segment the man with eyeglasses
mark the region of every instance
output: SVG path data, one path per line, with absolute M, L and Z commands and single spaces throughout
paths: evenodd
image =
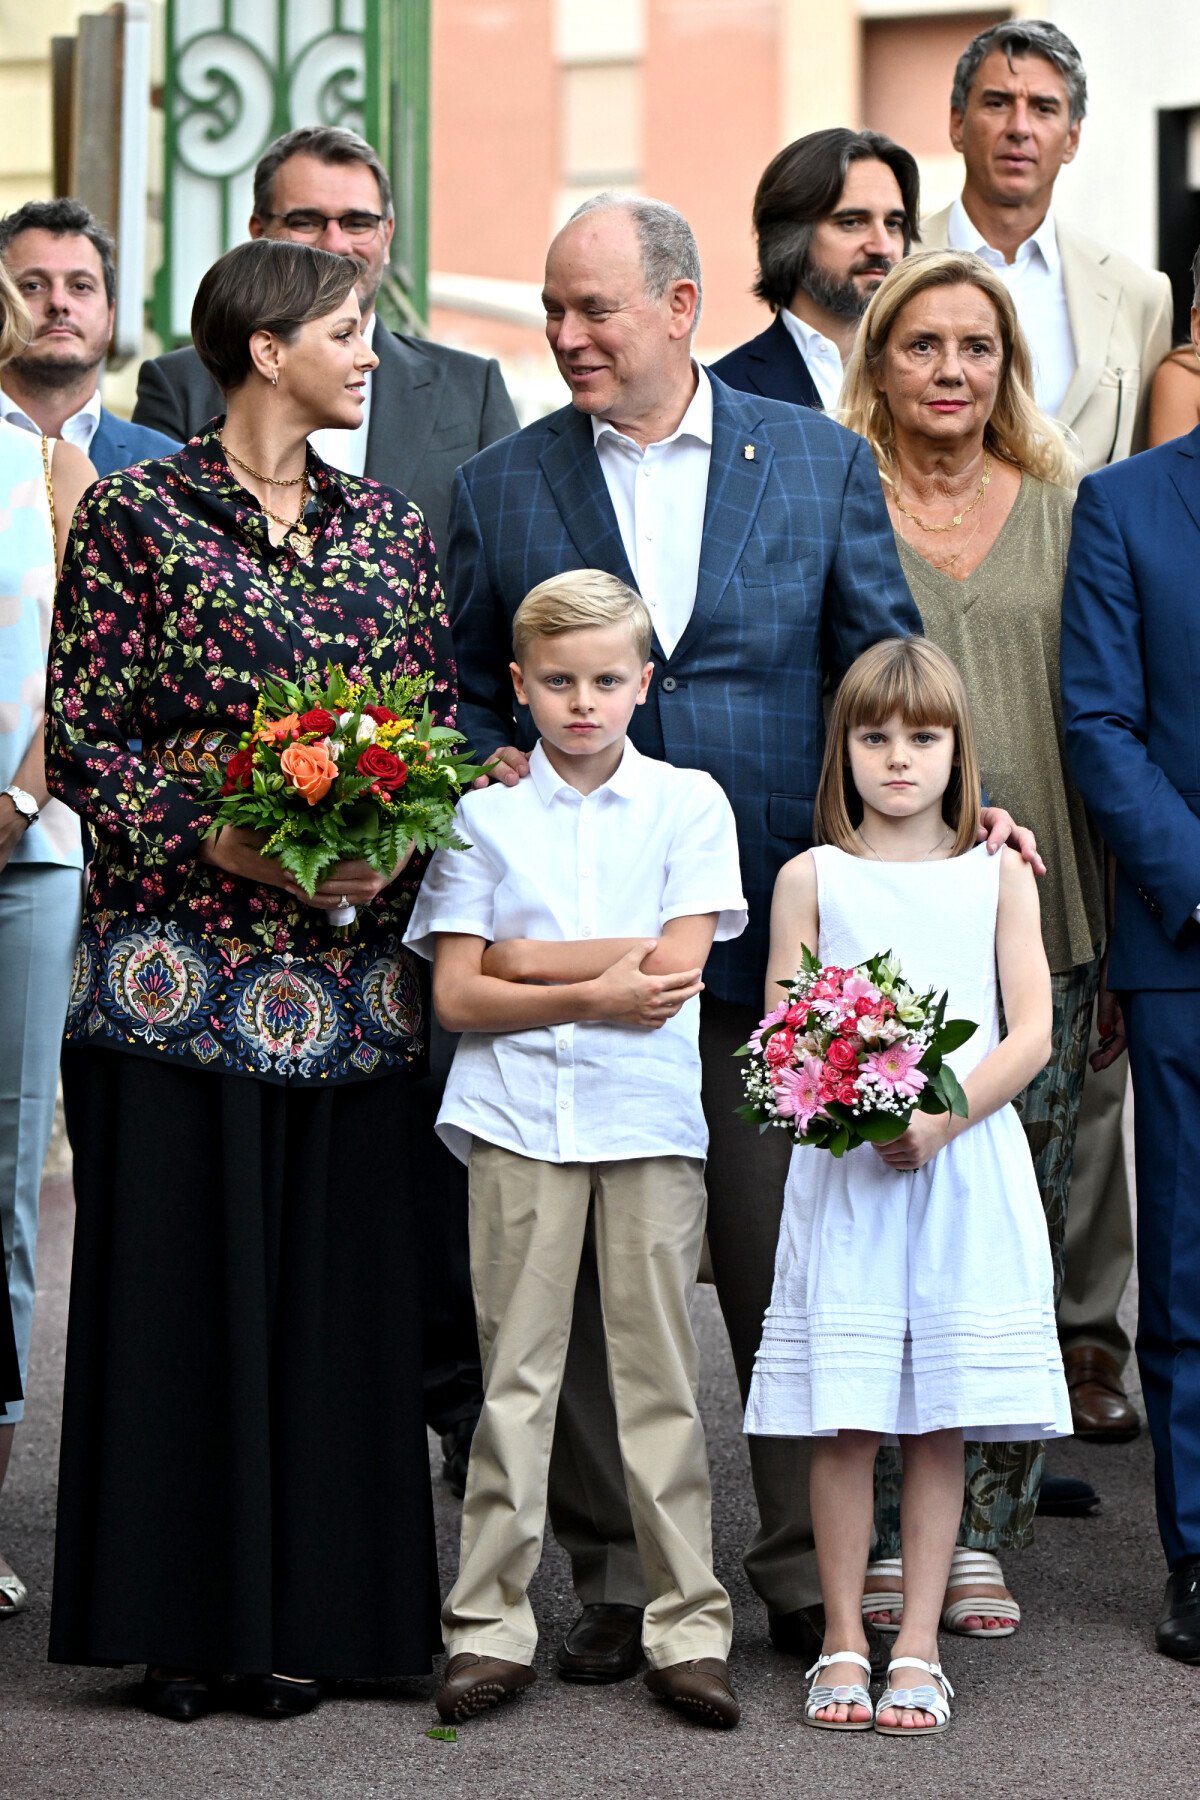
M 269 144 L 256 166 L 250 236 L 291 239 L 354 258 L 362 273 L 356 289 L 363 318 L 363 334 L 381 361 L 368 380 L 363 426 L 353 429 L 327 429 L 313 434 L 314 449 L 332 466 L 395 486 L 420 506 L 438 548 L 445 548 L 451 486 L 456 468 L 478 451 L 517 430 L 518 422 L 497 362 L 424 340 L 392 333 L 378 325 L 375 305 L 395 227 L 390 182 L 376 151 L 361 136 L 342 128 L 304 125 Z M 186 441 L 225 405 L 191 346 L 142 363 L 134 420 Z

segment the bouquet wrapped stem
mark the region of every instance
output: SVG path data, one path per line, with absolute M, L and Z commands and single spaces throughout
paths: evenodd
M 310 898 L 330 869 L 345 861 L 364 861 L 377 873 L 389 877 L 411 845 L 418 851 L 463 847 L 453 825 L 458 794 L 483 772 L 467 757 L 463 735 L 434 721 L 428 697 L 429 675 L 400 676 L 392 682 L 350 681 L 340 667 L 328 665 L 324 682 L 263 681 L 253 723 L 219 773 L 208 775 L 206 798 L 215 805 L 209 836 L 229 824 L 266 834 L 261 854 L 277 859 Z M 347 906 L 329 910 L 332 925 L 351 924 L 356 909 Z
M 802 968 L 792 980 L 781 982 L 785 997 L 736 1055 L 750 1059 L 743 1075 L 747 1099 L 738 1114 L 763 1129 L 775 1125 L 789 1130 L 795 1143 L 829 1150 L 836 1157 L 864 1143 L 883 1144 L 903 1135 L 915 1110 L 968 1116 L 967 1097 L 945 1058 L 974 1035 L 975 1022 L 945 1018 L 948 994 L 916 993 L 888 951 L 851 968 L 826 966 L 804 945 Z

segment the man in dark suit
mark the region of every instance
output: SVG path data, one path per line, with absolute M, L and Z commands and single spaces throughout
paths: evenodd
M 1200 430 L 1104 469 L 1082 481 L 1075 509 L 1063 601 L 1061 658 L 1065 741 L 1073 777 L 1117 860 L 1117 876 L 1106 988 L 1119 996 L 1111 1049 L 1127 1034 L 1135 1098 L 1139 1315 L 1136 1347 L 1155 1458 L 1158 1523 L 1169 1571 L 1156 1643 L 1163 1654 L 1200 1664 L 1200 922 L 1200 434 Z M 1190 335 L 1200 357 L 1200 251 Z
M 288 238 L 352 257 L 363 271 L 356 287 L 366 335 L 380 362 L 369 381 L 365 423 L 359 430 L 316 433 L 313 445 L 332 465 L 397 487 L 421 508 L 437 547 L 444 550 L 451 486 L 456 467 L 476 452 L 517 429 L 517 419 L 497 362 L 420 339 L 391 333 L 379 324 L 374 308 L 395 226 L 391 189 L 385 169 L 370 144 L 353 132 L 337 127 L 301 127 L 272 142 L 256 165 L 250 235 Z M 225 407 L 220 394 L 190 345 L 142 364 L 134 419 L 187 440 Z
M 918 238 L 919 178 L 916 161 L 908 151 L 876 132 L 830 128 L 805 135 L 780 151 L 767 167 L 756 190 L 752 213 L 760 263 L 754 291 L 776 313 L 771 327 L 712 364 L 712 372 L 733 388 L 826 411 L 834 410 L 859 321 L 878 285 Z
M 656 678 L 630 729 L 638 750 L 714 774 L 735 810 L 750 923 L 739 943 L 717 946 L 706 967 L 700 1037 L 710 1138 L 708 1235 L 715 1279 L 744 1396 L 769 1298 L 789 1146 L 782 1132 L 757 1136 L 732 1115 L 742 1095 L 734 1053 L 762 1012 L 771 889 L 781 863 L 807 846 L 823 745 L 822 688 L 878 637 L 919 631 L 919 617 L 901 573 L 876 467 L 865 442 L 814 412 L 737 393 L 696 365 L 690 349 L 701 294 L 698 254 L 687 222 L 662 203 L 604 195 L 580 209 L 550 246 L 544 290 L 547 334 L 573 403 L 471 460 L 456 478 L 448 559 L 450 605 L 460 672 L 461 720 L 479 753 L 500 751 L 502 780 L 521 779 L 533 740 L 527 716 L 516 717 L 509 673 L 511 616 L 529 588 L 566 568 L 599 567 L 638 587 L 652 612 Z M 576 1681 L 622 1680 L 638 1666 L 644 1585 L 619 1466 L 593 1268 L 581 1278 L 550 1476 L 550 1521 L 569 1555 L 583 1612 L 559 1651 L 558 1672 Z M 749 1450 L 761 1525 L 745 1557 L 748 1576 L 767 1606 L 774 1643 L 813 1658 L 820 1649 L 819 1588 L 807 1509 L 807 1444 L 802 1440 L 751 1438 Z
M 113 240 L 80 202 L 64 198 L 29 203 L 0 219 L 0 258 L 30 311 L 35 334 L 24 350 L 4 366 L 0 391 L 0 416 L 22 428 L 70 442 L 83 451 L 102 476 L 149 458 L 168 455 L 180 446 L 178 440 L 118 417 L 102 406 L 98 385 L 114 327 L 115 267 Z

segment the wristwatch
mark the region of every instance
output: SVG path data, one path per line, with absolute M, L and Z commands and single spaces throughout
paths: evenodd
M 12 801 L 19 816 L 28 828 L 37 823 L 40 814 L 38 805 L 33 795 L 14 784 L 0 789 L 0 793 L 7 795 Z

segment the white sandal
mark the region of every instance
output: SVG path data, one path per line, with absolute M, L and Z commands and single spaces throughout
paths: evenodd
M 0 1575 L 0 1596 L 4 1596 L 9 1601 L 7 1605 L 0 1604 L 0 1619 L 13 1616 L 25 1609 L 28 1603 L 28 1592 L 26 1586 L 16 1574 L 10 1573 L 6 1575 Z
M 862 1616 L 882 1635 L 893 1636 L 899 1631 L 902 1619 L 904 1596 L 894 1585 L 902 1578 L 902 1559 L 898 1557 L 877 1560 L 869 1564 L 865 1573 L 866 1581 L 877 1585 L 863 1591 Z M 884 1623 L 871 1619 L 870 1615 L 877 1612 L 889 1612 L 893 1614 L 892 1622 Z
M 942 1628 L 953 1633 L 974 1638 L 995 1639 L 1013 1635 L 1021 1622 L 1021 1610 L 1018 1603 L 1010 1598 L 985 1597 L 976 1595 L 956 1601 L 946 1606 L 941 1615 Z M 953 1553 L 947 1584 L 947 1589 L 970 1584 L 1006 1585 L 999 1560 L 988 1552 L 956 1547 Z M 965 1629 L 961 1622 L 968 1617 L 1001 1619 L 1006 1622 L 992 1630 L 983 1625 Z
M 893 1690 L 890 1686 L 885 1689 L 877 1705 L 874 1729 L 878 1734 L 905 1737 L 921 1737 L 940 1734 L 947 1729 L 950 1721 L 949 1699 L 954 1697 L 954 1691 L 939 1663 L 929 1663 L 914 1657 L 897 1658 L 889 1663 L 887 1671 L 889 1678 L 893 1669 L 901 1667 L 915 1667 L 925 1671 L 940 1685 L 923 1684 L 915 1688 Z M 924 1711 L 933 1715 L 936 1722 L 931 1726 L 882 1725 L 878 1715 L 889 1708 Z
M 873 1727 L 874 1711 L 866 1686 L 859 1684 L 833 1686 L 817 1685 L 812 1687 L 805 1701 L 803 1716 L 805 1723 L 817 1728 L 838 1731 L 868 1731 Z M 827 1666 L 845 1662 L 856 1664 L 864 1670 L 869 1682 L 871 1670 L 868 1659 L 856 1653 L 840 1652 L 832 1655 L 822 1655 L 806 1673 L 805 1679 L 811 1681 Z M 864 1706 L 869 1716 L 864 1720 L 826 1720 L 815 1716 L 817 1712 L 832 1705 Z

